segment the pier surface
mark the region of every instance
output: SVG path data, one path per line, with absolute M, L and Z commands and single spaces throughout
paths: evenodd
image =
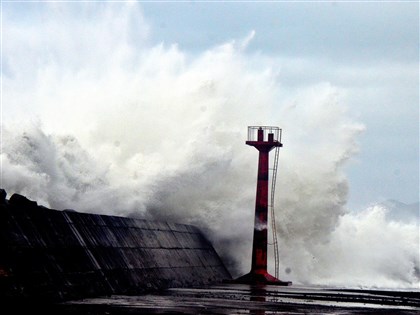
M 268 314 L 401 314 L 420 314 L 420 291 L 353 290 L 295 286 L 288 287 L 274 286 L 254 286 L 238 284 L 219 284 L 221 285 L 206 286 L 191 288 L 180 288 L 168 289 L 156 294 L 151 294 L 136 296 L 123 296 L 119 295 L 65 302 L 54 306 L 58 314 L 87 314 L 91 315 L 104 314 Z

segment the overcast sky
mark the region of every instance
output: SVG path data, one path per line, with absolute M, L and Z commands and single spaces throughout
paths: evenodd
M 327 81 L 346 90 L 350 112 L 367 128 L 360 138 L 361 150 L 356 160 L 348 169 L 350 184 L 350 204 L 359 206 L 389 198 L 409 203 L 418 201 L 419 193 L 419 7 L 418 1 L 404 2 L 357 1 L 357 3 L 334 1 L 294 3 L 280 1 L 263 3 L 193 3 L 147 3 L 143 4 L 146 19 L 150 22 L 154 40 L 170 43 L 176 42 L 181 47 L 193 53 L 219 43 L 246 35 L 250 30 L 255 30 L 256 34 L 248 50 L 250 54 L 259 53 L 283 60 L 291 59 L 290 65 L 282 63 L 280 79 L 283 86 L 297 87 L 322 81 Z
M 297 91 L 314 84 L 327 82 L 342 91 L 352 119 L 364 125 L 365 131 L 358 136 L 361 151 L 347 164 L 346 171 L 350 185 L 349 208 L 357 209 L 374 202 L 395 199 L 405 203 L 414 203 L 419 199 L 419 1 L 394 1 L 390 2 L 372 1 L 275 2 L 225 2 L 197 1 L 175 2 L 140 2 L 140 8 L 144 18 L 142 30 L 147 29 L 147 34 L 141 34 L 151 46 L 163 43 L 168 46 L 176 44 L 179 50 L 192 58 L 218 45 L 235 40 L 241 40 L 254 33 L 244 53 L 251 58 L 268 64 L 279 72 L 278 83 L 286 91 Z M 13 68 L 9 61 L 12 45 L 6 46 L 11 40 L 12 35 L 5 33 L 9 26 L 24 25 L 36 28 L 44 11 L 40 3 L 9 2 L 2 1 L 3 25 L 2 34 L 5 47 L 2 66 L 3 75 L 13 77 Z M 12 117 L 13 109 L 6 106 L 2 109 L 4 118 Z M 79 3 L 72 3 L 74 14 L 84 9 Z M 134 23 L 132 29 L 134 36 L 139 36 Z M 33 37 L 32 41 L 42 43 L 41 37 Z M 284 136 L 287 141 L 288 130 L 284 130 Z

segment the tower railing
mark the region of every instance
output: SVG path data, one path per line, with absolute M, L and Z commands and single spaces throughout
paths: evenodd
M 258 137 L 258 130 L 264 130 L 264 137 L 268 137 L 268 134 L 273 134 L 273 140 L 276 141 L 281 142 L 282 129 L 278 127 L 268 126 L 249 126 L 248 129 L 248 141 L 257 141 Z M 265 142 L 269 139 L 265 138 L 264 140 Z

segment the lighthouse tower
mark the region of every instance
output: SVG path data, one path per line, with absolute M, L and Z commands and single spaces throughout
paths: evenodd
M 268 232 L 268 213 L 269 181 L 269 152 L 276 147 L 282 147 L 281 140 L 281 130 L 277 127 L 257 126 L 259 127 L 252 126 L 248 128 L 248 140 L 246 144 L 254 147 L 259 151 L 258 170 L 256 194 L 254 230 L 253 239 L 252 260 L 251 271 L 247 274 L 240 277 L 233 281 L 236 283 L 255 284 L 260 284 L 291 285 L 293 282 L 286 281 L 282 281 L 269 274 L 267 270 L 267 254 Z

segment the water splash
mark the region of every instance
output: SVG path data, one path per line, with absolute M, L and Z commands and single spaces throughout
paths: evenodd
M 374 218 L 375 209 L 356 215 L 345 208 L 349 186 L 342 166 L 357 153 L 357 137 L 364 127 L 350 118 L 345 106 L 345 92 L 325 81 L 293 91 L 286 90 L 280 85 L 281 64 L 268 56 L 260 60 L 246 50 L 247 43 L 259 34 L 252 32 L 245 39 L 221 44 L 193 56 L 175 45 L 151 45 L 150 30 L 138 4 L 56 4 L 37 7 L 41 14 L 29 24 L 9 18 L 5 7 L 3 38 L 3 65 L 2 184 L 9 193 L 21 193 L 43 205 L 57 209 L 73 208 L 79 211 L 133 216 L 176 221 L 200 226 L 208 235 L 234 275 L 242 274 L 249 270 L 253 224 L 257 153 L 244 144 L 248 125 L 274 125 L 283 128 L 283 147 L 280 157 L 276 200 L 282 264 L 286 274 L 281 276 L 295 282 L 318 284 L 415 287 L 418 282 L 418 261 L 414 257 L 419 244 L 412 223 L 396 224 Z M 381 246 L 383 234 L 388 235 L 389 250 Z M 398 263 L 393 259 L 396 250 L 399 256 Z M 349 272 L 349 266 L 357 266 L 353 273 Z M 406 236 L 402 248 L 399 240 Z

